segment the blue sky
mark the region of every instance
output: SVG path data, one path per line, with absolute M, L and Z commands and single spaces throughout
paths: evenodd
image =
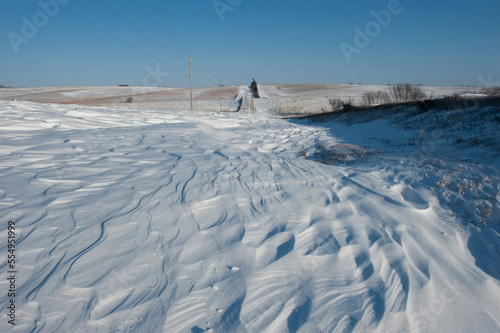
M 500 0 L 477 1 L 384 0 L 380 1 L 337 1 L 201 0 L 163 1 L 143 0 L 53 0 L 88 23 L 59 8 L 40 6 L 50 0 L 0 0 L 0 84 L 11 86 L 129 85 L 189 86 L 189 53 L 193 56 L 194 86 L 248 84 L 253 77 L 260 83 L 344 83 L 381 84 L 405 82 L 433 85 L 463 85 L 500 84 Z M 105 9 L 105 4 L 143 32 L 134 29 Z M 377 21 L 373 13 L 380 16 Z

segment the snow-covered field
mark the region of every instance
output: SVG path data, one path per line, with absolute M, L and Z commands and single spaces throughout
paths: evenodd
M 152 109 L 191 110 L 189 88 L 138 87 L 52 87 L 50 88 L 18 88 L 0 89 L 0 100 L 7 100 L 28 101 L 42 103 L 57 103 L 87 105 L 94 106 L 129 107 Z M 213 88 L 193 88 L 194 109 L 209 111 L 235 111 L 237 107 L 237 97 L 240 87 L 217 87 Z
M 191 110 L 189 88 L 135 87 L 53 87 L 51 88 L 18 88 L 0 89 L 0 100 L 9 100 L 28 101 L 42 103 L 59 103 L 98 106 L 129 107 L 152 109 Z M 390 86 L 380 85 L 294 84 L 271 85 L 260 85 L 262 98 L 259 102 L 264 109 L 270 109 L 285 114 L 307 114 L 320 113 L 329 108 L 329 98 L 351 99 L 356 104 L 361 104 L 362 94 L 369 91 L 388 91 Z M 216 112 L 223 111 L 236 111 L 238 107 L 238 102 L 241 97 L 242 89 L 246 90 L 247 86 L 224 86 L 226 87 L 193 88 L 194 109 L 199 110 Z M 478 90 L 478 87 L 421 87 L 428 96 L 438 97 L 456 93 L 460 94 Z
M 429 118 L 418 114 L 355 121 L 347 118 L 314 123 L 309 120 L 285 120 L 268 112 L 274 88 L 262 87 L 263 100 L 256 101 L 257 113 L 219 113 L 124 107 L 42 104 L 23 101 L 0 101 L 0 271 L 1 332 L 437 332 L 500 332 L 500 232 L 499 111 L 488 107 L 468 118 L 467 109 Z M 9 288 L 7 258 L 8 220 L 16 223 L 15 326 L 8 324 Z

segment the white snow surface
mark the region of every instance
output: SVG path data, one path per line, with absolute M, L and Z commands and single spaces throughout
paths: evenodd
M 320 143 L 325 145 L 346 144 L 345 137 L 354 127 L 331 124 L 327 126 L 301 121 L 286 121 L 259 109 L 257 113 L 218 113 L 46 104 L 0 100 L 0 248 L 1 332 L 473 332 L 500 332 L 499 234 L 492 228 L 490 238 L 477 236 L 477 252 L 471 248 L 472 235 L 483 235 L 474 228 L 459 223 L 436 192 L 421 182 L 421 172 L 376 155 L 365 162 L 341 165 L 324 165 L 304 155 Z M 16 222 L 17 260 L 16 326 L 7 324 L 7 220 Z M 398 134 L 388 122 L 378 121 L 370 129 L 367 124 L 356 128 L 361 132 Z M 498 217 L 498 194 L 493 199 L 493 216 Z M 498 184 L 497 174 L 490 175 L 494 187 Z

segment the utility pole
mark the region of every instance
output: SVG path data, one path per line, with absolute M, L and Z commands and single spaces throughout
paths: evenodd
M 222 82 L 221 80 L 219 86 L 220 102 L 220 112 L 222 112 Z
M 191 110 L 193 110 L 193 96 L 192 79 L 192 63 L 191 54 L 190 56 L 190 88 Z

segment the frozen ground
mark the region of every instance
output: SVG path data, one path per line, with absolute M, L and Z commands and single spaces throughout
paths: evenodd
M 338 119 L 321 122 L 282 119 L 268 112 L 270 103 L 266 98 L 256 102 L 257 113 L 180 112 L 143 108 L 49 104 L 20 101 L 0 101 L 0 248 L 1 290 L 7 291 L 7 220 L 16 222 L 17 248 L 16 327 L 7 324 L 7 292 L 0 293 L 2 332 L 469 332 L 500 332 L 500 284 L 498 110 L 486 109 L 469 118 L 464 108 L 444 127 L 413 113 L 406 118 Z M 489 142 L 473 141 L 481 132 Z M 262 95 L 271 96 L 274 92 L 263 86 Z

